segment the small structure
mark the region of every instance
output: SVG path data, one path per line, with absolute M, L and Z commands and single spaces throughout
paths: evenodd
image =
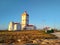
M 10 22 L 8 28 L 9 31 L 21 30 L 21 26 L 20 23 L 18 23 Z
M 49 27 L 45 27 L 44 29 L 46 33 L 53 33 L 55 31 L 53 29 Z
M 33 25 L 28 25 L 24 28 L 27 30 L 36 30 L 36 27 Z

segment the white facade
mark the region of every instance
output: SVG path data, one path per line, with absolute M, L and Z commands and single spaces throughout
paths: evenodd
M 22 20 L 21 25 L 22 31 L 29 23 L 29 16 L 25 11 L 22 15 Z
M 15 23 L 14 26 L 14 30 L 21 30 L 21 26 L 20 23 Z
M 8 28 L 9 31 L 14 30 L 14 22 L 10 22 Z

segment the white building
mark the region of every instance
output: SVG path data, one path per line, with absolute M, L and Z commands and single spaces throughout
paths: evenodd
M 53 29 L 49 27 L 46 27 L 44 28 L 45 32 L 51 31 Z
M 8 28 L 9 32 L 10 31 L 14 30 L 12 31 L 17 30 L 25 30 L 23 29 L 29 30 L 33 30 L 37 28 L 33 25 L 29 25 L 29 16 L 26 11 L 22 14 L 22 19 L 21 24 L 19 23 L 10 22 Z
M 19 23 L 10 22 L 8 28 L 9 31 L 21 30 L 21 24 Z

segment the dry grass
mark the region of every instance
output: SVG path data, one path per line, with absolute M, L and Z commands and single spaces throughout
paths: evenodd
M 40 30 L 22 30 L 20 31 L 0 31 L 0 42 L 8 42 L 13 40 L 14 41 L 18 40 L 16 39 L 21 39 L 23 41 L 27 41 L 37 39 L 41 40 L 39 39 L 53 39 L 58 38 L 54 35 L 45 33 L 44 31 Z

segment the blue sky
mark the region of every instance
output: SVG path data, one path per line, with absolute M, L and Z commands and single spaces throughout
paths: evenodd
M 16 22 L 20 22 L 21 24 L 21 16 L 24 11 L 28 11 L 27 12 L 29 15 L 30 16 L 29 19 L 30 22 L 28 23 L 36 25 L 38 28 L 42 28 L 43 26 L 47 26 L 54 27 L 58 29 L 60 29 L 60 0 L 0 0 L 0 29 L 7 29 L 8 27 L 8 25 L 10 21 Z

